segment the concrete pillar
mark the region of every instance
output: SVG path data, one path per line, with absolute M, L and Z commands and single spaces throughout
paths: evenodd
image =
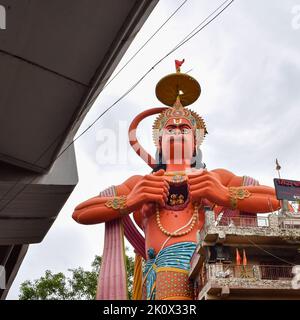
M 259 266 L 257 265 L 253 265 L 253 274 L 255 279 L 261 279 L 261 275 Z
M 213 226 L 215 222 L 215 216 L 214 212 L 207 208 L 205 208 L 205 227 Z
M 279 230 L 279 220 L 277 215 L 273 213 L 274 214 L 269 215 L 268 220 L 269 218 L 269 227 L 275 230 Z
M 222 286 L 221 293 L 221 297 L 223 297 L 223 298 L 228 296 L 230 293 L 230 289 L 228 285 L 223 287 Z

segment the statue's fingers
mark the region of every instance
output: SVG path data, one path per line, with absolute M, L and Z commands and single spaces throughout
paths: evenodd
M 167 192 L 167 188 L 161 187 L 162 188 L 148 187 L 144 187 L 143 190 L 143 192 L 147 193 L 156 194 L 161 194 L 165 192 Z
M 164 191 L 163 196 L 163 198 L 166 203 L 168 200 L 168 196 Z
M 194 177 L 188 176 L 188 182 L 191 186 L 192 185 L 203 182 L 204 181 L 212 180 L 214 178 L 210 176 L 209 173 L 203 173 L 202 175 L 198 176 L 192 176 Z
M 165 201 L 163 196 L 162 194 L 158 195 L 160 194 L 151 194 L 147 193 L 145 194 L 146 198 L 150 201 L 148 202 L 153 202 L 153 201 L 158 203 L 162 206 L 166 205 L 165 204 Z
M 194 202 L 199 200 L 200 197 L 201 199 L 201 194 L 200 194 L 196 192 L 191 192 L 190 194 L 191 202 Z
M 164 175 L 159 175 L 149 174 L 151 175 L 146 175 L 145 178 L 146 180 L 151 181 L 164 181 Z
M 192 198 L 199 197 L 197 198 L 201 197 L 204 197 L 208 195 L 210 191 L 208 190 L 211 190 L 207 187 L 205 187 L 195 190 L 191 191 L 190 193 L 192 197 Z
M 165 170 L 161 169 L 157 171 L 152 174 L 154 176 L 163 176 L 165 172 Z
M 203 171 L 199 174 L 194 173 L 196 174 L 188 174 L 187 176 L 189 180 L 195 179 L 210 175 L 211 174 L 207 171 Z
M 142 182 L 142 186 L 149 187 L 160 188 L 164 188 L 164 187 L 168 188 L 170 186 L 164 181 L 150 181 L 146 180 Z
M 208 181 L 202 181 L 202 182 L 194 184 L 195 185 L 190 185 L 189 187 L 189 191 L 194 191 L 209 187 L 211 186 L 211 183 Z
M 194 171 L 188 174 L 188 177 L 197 177 L 201 175 L 205 172 L 207 171 L 204 169 L 200 169 L 195 171 Z
M 204 196 L 203 192 L 198 190 L 196 191 L 194 191 L 190 192 L 190 195 L 193 201 L 194 200 L 196 199 L 197 200 L 202 197 Z

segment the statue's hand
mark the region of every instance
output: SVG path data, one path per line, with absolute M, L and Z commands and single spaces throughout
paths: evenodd
M 219 179 L 212 173 L 207 171 L 203 171 L 199 174 L 194 174 L 188 175 L 188 180 L 189 190 L 192 202 L 196 202 L 200 203 L 202 199 L 206 199 L 215 204 L 222 206 L 229 206 L 229 192 L 227 187 L 223 185 Z
M 126 204 L 128 208 L 129 208 L 131 212 L 141 208 L 144 203 L 153 202 L 159 202 L 160 206 L 164 206 L 168 198 L 169 191 L 169 185 L 164 179 L 164 170 L 160 170 L 154 173 L 144 176 L 135 186 L 131 191 L 127 197 Z

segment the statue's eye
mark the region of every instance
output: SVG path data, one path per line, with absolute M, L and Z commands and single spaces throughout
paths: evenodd
M 183 128 L 181 131 L 182 134 L 188 134 L 190 131 L 190 129 L 188 128 Z
M 170 128 L 166 130 L 168 131 L 167 132 L 170 134 L 175 134 L 176 131 L 175 128 Z

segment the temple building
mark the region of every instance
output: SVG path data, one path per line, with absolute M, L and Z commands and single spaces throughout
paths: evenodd
M 300 290 L 293 287 L 293 265 L 300 265 L 300 214 L 282 211 L 261 215 L 246 215 L 222 214 L 215 218 L 215 214 L 207 208 L 205 215 L 205 224 L 203 229 L 198 232 L 198 244 L 191 262 L 190 279 L 194 282 L 195 299 L 200 300 L 223 299 L 239 299 L 243 300 L 252 299 L 300 299 Z

